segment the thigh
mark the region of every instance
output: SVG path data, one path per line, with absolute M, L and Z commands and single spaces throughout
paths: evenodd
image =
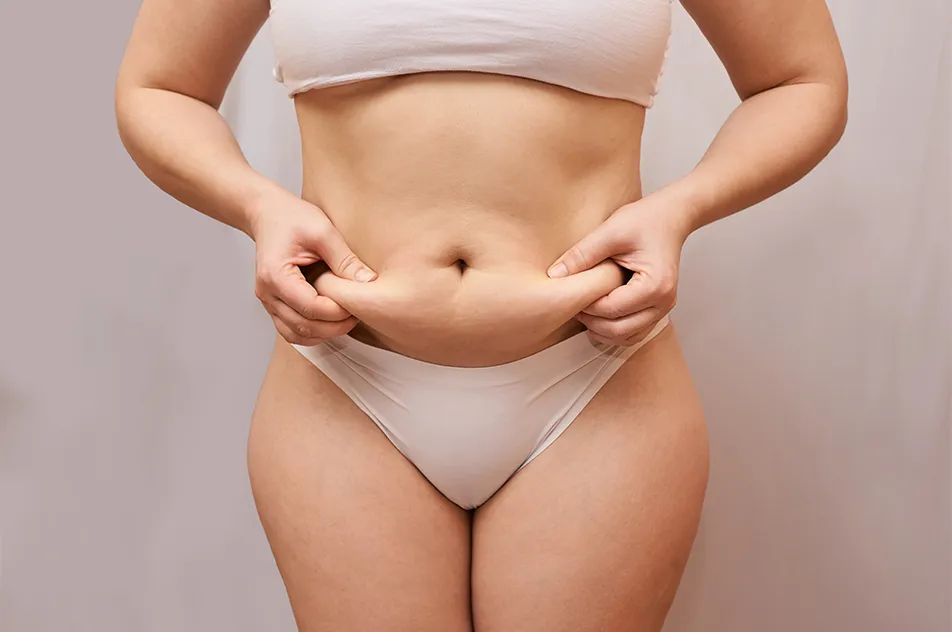
M 448 501 L 397 451 L 378 428 L 331 381 L 286 343 L 279 340 L 256 406 L 248 444 L 248 463 L 255 503 L 287 591 L 300 630 L 307 632 L 353 630 L 398 632 L 402 630 L 451 632 L 471 630 L 469 598 L 470 550 L 470 515 Z
M 557 440 L 517 474 L 475 514 L 473 526 L 473 616 L 477 632 L 569 632 L 654 632 L 660 630 L 677 588 L 694 539 L 707 482 L 708 462 L 707 436 L 698 400 L 671 326 L 627 361 Z

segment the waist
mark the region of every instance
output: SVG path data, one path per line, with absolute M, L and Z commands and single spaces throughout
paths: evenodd
M 573 317 L 591 303 L 623 283 L 623 272 L 615 263 L 606 260 L 587 271 L 563 279 L 549 279 L 543 269 L 519 263 L 501 267 L 457 266 L 386 266 L 379 270 L 377 279 L 368 283 L 346 282 L 323 269 L 312 278 L 319 293 L 332 299 L 358 318 L 360 322 L 350 335 L 360 341 L 430 363 L 457 366 L 488 366 L 506 363 L 538 352 L 584 329 Z
M 622 205 L 640 197 L 639 153 L 645 110 L 631 103 L 596 97 L 528 80 L 471 73 L 426 73 L 303 93 L 295 99 L 302 137 L 304 177 L 302 196 L 322 209 L 341 232 L 351 249 L 379 274 L 371 294 L 354 303 L 351 296 L 338 301 L 362 322 L 351 335 L 366 342 L 433 363 L 473 367 L 506 362 L 528 355 L 577 333 L 582 328 L 573 318 L 581 309 L 622 282 L 621 271 L 611 262 L 578 279 L 549 280 L 544 271 L 563 252 Z M 326 292 L 334 299 L 334 285 L 324 283 Z

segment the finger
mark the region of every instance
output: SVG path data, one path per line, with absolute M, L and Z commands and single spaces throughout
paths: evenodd
M 553 297 L 548 298 L 560 313 L 569 313 L 576 314 L 595 301 L 621 286 L 624 279 L 623 270 L 611 260 L 605 260 L 591 268 L 561 279 L 552 279 L 550 287 L 545 291 L 558 293 Z
M 290 307 L 304 319 L 314 321 L 341 321 L 352 315 L 330 298 L 319 295 L 318 290 L 306 280 L 304 275 L 297 266 L 292 266 L 287 272 L 274 280 L 272 284 L 272 291 L 274 298 Z
M 585 325 L 590 332 L 615 344 L 634 344 L 644 338 L 663 315 L 659 309 L 650 308 L 622 318 L 612 320 L 588 315 L 583 313 L 578 315 L 577 319 Z
M 651 336 L 658 326 L 659 321 L 655 321 L 648 326 L 626 339 L 621 344 L 624 346 L 630 346 L 642 343 L 645 340 Z
M 636 275 L 627 283 L 618 287 L 584 307 L 581 311 L 586 314 L 606 319 L 618 319 L 636 313 L 653 306 L 657 297 L 654 291 Z
M 354 327 L 357 321 L 355 317 L 349 316 L 344 319 L 335 321 L 313 320 L 306 319 L 281 301 L 275 300 L 270 306 L 270 313 L 284 323 L 293 332 L 298 336 L 305 339 L 325 339 L 342 335 Z
M 375 272 L 358 258 L 352 251 L 337 228 L 328 220 L 316 243 L 307 245 L 312 247 L 328 265 L 337 276 L 350 280 L 360 282 L 366 282 L 374 280 L 377 276 Z
M 617 347 L 618 346 L 630 347 L 640 343 L 646 337 L 649 335 L 651 330 L 650 330 L 628 339 L 620 341 L 609 339 L 589 331 L 586 332 L 590 340 L 601 343 L 605 345 Z
M 589 339 L 590 340 L 610 347 L 619 346 L 617 342 L 599 335 L 587 329 L 586 334 Z
M 282 319 L 272 314 L 272 320 L 276 329 L 281 336 L 291 344 L 297 344 L 305 346 L 313 346 L 329 339 L 345 335 L 357 325 L 357 319 L 350 319 L 333 323 L 322 323 L 311 329 L 320 335 L 312 336 L 303 336 L 298 333 Z
M 394 308 L 398 297 L 391 296 L 393 288 L 384 282 L 365 283 L 348 280 L 329 272 L 319 275 L 315 281 L 315 286 L 319 294 L 332 300 L 339 305 L 349 313 L 364 321 L 377 319 L 387 307 Z
M 313 346 L 324 341 L 317 338 L 304 338 L 295 333 L 290 327 L 279 318 L 272 314 L 271 315 L 272 320 L 277 331 L 281 337 L 291 344 L 306 346 Z
M 590 268 L 602 261 L 616 255 L 621 254 L 622 246 L 621 231 L 617 230 L 610 218 L 601 224 L 569 249 L 552 264 L 547 272 L 550 277 L 557 278 L 574 274 Z
M 585 331 L 590 340 L 610 346 L 620 346 L 629 347 L 639 343 L 650 334 L 650 329 L 647 330 L 627 339 L 619 340 L 605 337 L 591 331 Z

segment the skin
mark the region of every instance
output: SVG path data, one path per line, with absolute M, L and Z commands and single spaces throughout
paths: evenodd
M 659 630 L 672 601 L 695 535 L 707 480 L 708 458 L 704 417 L 671 326 L 647 344 L 621 368 L 560 437 L 475 512 L 466 512 L 442 497 L 340 390 L 280 339 L 260 394 L 252 424 L 248 458 L 254 496 L 301 631 L 362 630 L 385 632 L 528 631 L 602 632 Z
M 251 169 L 217 109 L 236 66 L 269 12 L 262 0 L 144 0 L 116 82 L 116 111 L 121 139 L 143 172 L 166 192 L 195 209 L 248 234 L 256 243 L 256 292 L 280 333 L 252 422 L 247 457 L 256 504 L 301 630 L 658 631 L 670 607 L 696 532 L 707 481 L 708 457 L 703 415 L 672 325 L 632 356 L 558 439 L 475 512 L 464 511 L 441 496 L 338 388 L 287 343 L 314 344 L 343 333 L 426 361 L 463 366 L 494 365 L 533 353 L 584 329 L 597 340 L 633 345 L 675 304 L 681 246 L 693 231 L 770 196 L 805 175 L 839 139 L 846 121 L 846 73 L 835 33 L 822 0 L 686 0 L 682 2 L 720 56 L 742 100 L 693 171 L 644 198 L 639 176 L 644 108 L 523 79 L 474 73 L 431 73 L 382 79 L 303 93 L 294 102 L 302 134 L 304 185 L 300 196 L 285 190 Z
M 681 248 L 690 233 L 763 200 L 801 179 L 829 152 L 841 137 L 847 122 L 848 83 L 845 62 L 826 4 L 822 0 L 794 1 L 685 0 L 681 2 L 720 57 L 742 102 L 731 114 L 694 170 L 653 194 L 616 210 L 611 217 L 573 246 L 548 269 L 549 276 L 577 273 L 608 257 L 633 273 L 629 282 L 587 308 L 580 319 L 598 340 L 617 344 L 631 344 L 639 340 L 675 305 Z

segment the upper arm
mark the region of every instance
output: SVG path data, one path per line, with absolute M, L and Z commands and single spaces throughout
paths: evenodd
M 822 0 L 681 0 L 682 5 L 696 23 L 723 63 L 739 96 L 744 99 L 775 86 L 806 82 L 825 83 L 841 92 L 844 99 L 846 90 L 846 70 L 841 49 L 826 3 Z
M 218 108 L 226 90 L 243 55 L 268 16 L 270 8 L 269 0 L 143 0 L 117 77 L 117 91 L 130 87 L 144 87 L 166 89 L 193 97 Z

